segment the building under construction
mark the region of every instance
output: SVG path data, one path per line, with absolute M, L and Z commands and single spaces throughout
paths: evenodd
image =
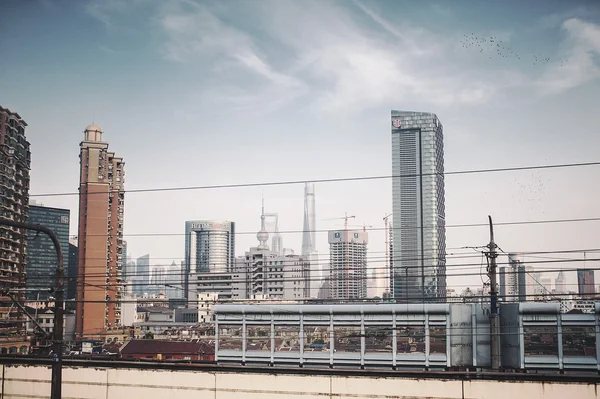
M 29 343 L 26 335 L 26 327 L 23 313 L 13 304 L 13 300 L 6 294 L 8 290 L 13 291 L 15 300 L 22 301 L 26 280 L 26 273 L 25 269 L 26 257 L 27 232 L 23 229 L 0 225 L 0 291 L 0 349 L 2 353 L 8 353 L 27 352 Z M 31 157 L 30 152 L 30 143 L 26 140 L 25 131 L 27 124 L 18 114 L 0 106 L 0 205 L 2 218 L 20 222 L 27 222 L 28 216 L 29 190 L 30 179 L 29 174 Z

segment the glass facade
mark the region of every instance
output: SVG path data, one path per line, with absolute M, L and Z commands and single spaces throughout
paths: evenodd
M 594 270 L 578 269 L 577 268 L 578 289 L 579 295 L 594 295 L 595 293 Z
M 391 111 L 392 151 L 393 227 L 393 265 L 390 271 L 391 285 L 391 293 L 398 302 L 421 302 L 444 301 L 446 293 L 445 238 L 445 208 L 443 138 L 443 127 L 434 113 Z
M 47 235 L 28 230 L 27 235 L 27 250 L 28 256 L 26 268 L 27 277 L 26 286 L 27 290 L 26 295 L 27 299 L 34 300 L 38 298 L 44 300 L 53 295 L 48 289 L 55 287 L 55 279 L 57 264 L 57 257 L 53 243 Z M 70 210 L 30 205 L 29 210 L 29 223 L 42 225 L 49 228 L 57 235 L 63 256 L 63 264 L 66 276 L 70 276 L 69 251 L 69 232 Z M 66 291 L 66 299 L 70 293 Z M 68 291 L 68 283 L 65 287 Z
M 77 282 L 78 264 L 78 247 L 71 243 L 68 244 L 69 250 L 68 267 L 66 275 L 67 276 L 66 287 L 66 294 L 65 298 L 74 300 L 76 297 Z M 72 302 L 67 305 L 71 309 L 73 309 L 75 305 Z
M 234 222 L 201 220 L 202 221 L 187 221 L 185 226 L 186 230 L 185 252 L 184 291 L 185 298 L 189 300 L 189 287 L 190 281 L 189 277 L 190 273 L 197 273 L 216 272 L 221 273 L 233 271 L 235 259 Z
M 132 292 L 138 295 L 142 295 L 145 293 L 152 293 L 152 290 L 150 286 L 150 257 L 148 254 L 137 258 L 136 264 L 136 272 L 135 279 L 132 280 Z

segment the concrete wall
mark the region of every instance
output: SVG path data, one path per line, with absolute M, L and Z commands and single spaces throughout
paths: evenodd
M 598 398 L 597 385 L 582 383 L 473 381 L 424 379 L 389 377 L 306 375 L 294 374 L 236 373 L 205 371 L 173 371 L 169 370 L 86 367 L 65 367 L 63 373 L 63 399 L 107 399 L 200 398 L 237 399 L 250 398 L 255 399 L 296 398 L 300 399 L 319 398 L 347 398 L 362 399 L 385 398 L 463 398 L 476 399 L 524 398 L 531 399 Z M 2 365 L 2 399 L 31 398 L 48 398 L 50 390 L 50 368 L 46 366 L 14 366 Z

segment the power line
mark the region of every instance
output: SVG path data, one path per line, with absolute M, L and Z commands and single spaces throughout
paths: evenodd
M 600 221 L 600 217 L 591 217 L 587 218 L 579 218 L 557 219 L 518 221 L 498 222 L 493 224 L 497 226 L 524 225 L 541 224 L 567 223 L 586 222 L 591 222 Z M 186 236 L 186 233 L 131 233 L 129 234 L 123 234 L 123 237 L 147 237 L 170 236 Z M 392 225 L 392 227 L 388 227 L 388 231 L 417 230 L 438 229 L 438 226 L 397 226 Z M 307 232 L 312 233 L 327 233 L 331 231 L 338 231 L 335 229 L 316 229 L 314 230 L 288 230 L 278 231 L 279 234 L 299 234 Z M 465 224 L 450 224 L 443 226 L 446 228 L 458 228 L 481 227 L 489 226 L 485 223 L 469 223 Z M 350 229 L 348 231 L 385 231 L 385 227 L 380 227 L 362 228 Z M 241 232 L 234 232 L 233 236 L 242 235 L 255 235 L 257 231 L 245 231 Z M 109 236 L 109 234 L 86 234 L 86 237 L 100 237 Z
M 540 254 L 544 255 L 549 254 L 587 253 L 600 252 L 600 248 L 589 248 L 585 249 L 554 250 L 550 251 L 521 251 L 509 252 L 526 257 L 533 257 L 545 259 L 560 259 L 564 260 L 579 259 L 577 258 L 561 258 L 551 257 L 533 256 Z M 450 252 L 445 253 L 446 259 L 479 257 L 480 256 L 470 252 L 460 253 Z M 409 258 L 396 256 L 392 258 L 396 261 L 430 259 L 438 259 L 438 257 L 413 257 Z M 151 257 L 150 260 L 185 260 L 185 257 Z M 36 255 L 36 259 L 47 259 L 55 261 L 57 256 L 48 254 L 49 255 Z M 481 249 L 484 247 L 466 247 L 457 247 L 445 248 L 453 251 L 457 250 L 474 249 Z M 313 259 L 321 260 L 328 263 L 329 255 L 319 255 Z M 386 251 L 368 251 L 368 255 L 375 254 L 384 254 Z M 90 257 L 89 260 L 105 260 L 105 257 Z M 383 257 L 374 257 L 368 256 L 368 262 L 372 259 L 386 259 Z M 171 265 L 161 264 L 151 264 L 148 266 L 164 266 L 168 267 Z M 437 251 L 435 250 L 429 250 L 428 252 Z M 135 260 L 135 258 L 130 259 Z
M 293 180 L 273 182 L 245 183 L 196 186 L 186 186 L 121 190 L 117 191 L 120 193 L 136 193 L 157 192 L 180 191 L 235 188 L 292 185 L 311 183 L 328 183 L 339 182 L 360 181 L 377 180 L 395 178 L 420 177 L 446 175 L 444 176 L 455 175 L 503 172 L 516 171 L 550 169 L 578 167 L 596 166 L 600 165 L 600 161 L 595 161 L 591 162 L 584 162 L 540 165 L 513 167 L 478 169 L 444 172 L 412 174 L 386 175 L 367 176 L 361 177 L 329 178 L 323 179 Z M 30 194 L 30 197 L 74 196 L 80 194 L 77 192 L 58 193 Z M 109 192 L 96 192 L 94 193 L 87 193 L 84 195 L 91 195 L 96 194 L 105 195 Z
M 85 285 L 92 286 L 103 289 L 113 290 L 118 287 L 153 286 L 166 287 L 175 283 L 181 283 L 181 281 L 174 280 L 156 283 L 154 282 L 128 282 L 109 284 L 94 284 L 87 282 L 76 281 L 77 286 Z M 367 275 L 355 278 L 354 281 L 367 280 L 365 281 L 373 280 L 373 276 L 383 278 L 388 278 L 391 276 L 387 272 L 387 268 L 383 267 L 368 268 L 367 271 L 383 270 L 383 272 Z M 594 258 L 592 259 L 554 260 L 543 260 L 531 262 L 537 264 L 553 264 L 569 262 L 600 262 L 600 258 Z M 308 277 L 310 278 L 296 277 L 293 278 L 285 277 L 269 279 L 272 281 L 283 282 L 287 281 L 322 282 L 324 279 L 317 277 Z M 457 264 L 453 266 L 453 270 L 467 270 L 478 269 L 482 266 L 478 263 Z M 473 272 L 469 273 L 459 273 L 447 274 L 446 277 L 480 276 L 482 272 Z M 238 283 L 251 282 L 252 279 L 239 277 L 225 280 L 226 283 Z M 568 271 L 576 271 L 573 269 L 538 269 L 533 272 L 542 273 Z M 421 277 L 421 274 L 407 274 L 401 269 L 399 276 L 405 278 Z M 202 283 L 209 284 L 215 281 L 208 279 L 195 281 L 192 285 L 196 291 L 195 286 Z M 183 277 L 186 272 L 172 274 L 165 276 L 165 281 L 170 277 Z M 102 279 L 107 275 L 99 273 L 94 276 L 85 276 L 91 279 Z M 345 277 L 333 278 L 329 277 L 329 281 L 345 281 Z M 283 276 L 286 271 L 279 271 L 275 272 L 264 272 L 267 273 L 275 273 Z M 600 270 L 600 266 L 595 268 L 585 268 L 591 271 Z M 420 267 L 409 267 L 405 269 L 415 269 Z M 508 272 L 508 274 L 518 274 L 518 272 Z M 206 275 L 210 277 L 211 273 L 207 271 Z M 243 274 L 247 272 L 239 271 L 237 273 Z M 217 278 L 220 276 L 216 275 L 212 278 Z M 237 272 L 231 272 L 230 274 L 234 274 Z

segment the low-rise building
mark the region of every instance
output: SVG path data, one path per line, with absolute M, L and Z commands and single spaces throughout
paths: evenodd
M 202 323 L 209 323 L 213 321 L 213 315 L 212 308 L 217 302 L 219 298 L 218 294 L 210 293 L 198 293 L 198 307 L 197 311 L 198 317 L 197 322 Z
M 199 315 L 199 309 L 191 308 L 176 308 L 175 311 L 175 323 L 198 323 Z
M 191 273 L 189 279 L 189 292 L 188 294 L 191 301 L 199 293 L 212 293 L 217 295 L 224 300 L 238 300 L 247 298 L 246 285 L 246 275 L 245 271 L 241 270 L 238 272 L 207 272 Z
M 29 308 L 28 313 L 35 318 L 45 333 L 52 334 L 54 330 L 54 312 L 51 308 L 37 309 Z M 63 339 L 68 342 L 74 340 L 75 336 L 75 316 L 74 312 L 65 312 L 63 322 Z M 34 322 L 30 319 L 28 319 L 27 326 L 27 331 L 28 335 L 32 335 L 36 329 Z
M 214 357 L 215 351 L 213 346 L 205 342 L 176 341 L 156 340 L 136 340 L 135 339 L 127 342 L 120 350 L 121 357 L 128 358 L 155 360 L 187 360 L 214 361 Z

